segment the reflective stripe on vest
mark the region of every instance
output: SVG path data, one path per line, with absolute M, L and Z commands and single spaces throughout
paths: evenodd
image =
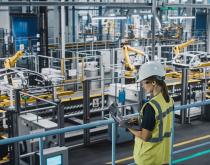
M 152 138 L 147 141 L 149 142 L 153 142 L 151 143 L 160 142 L 164 139 L 162 138 L 169 137 L 171 136 L 171 132 L 165 132 L 163 136 L 163 117 L 167 117 L 165 116 L 170 113 L 172 110 L 173 112 L 173 107 L 169 107 L 166 111 L 162 113 L 160 104 L 156 101 L 155 100 L 151 100 L 151 104 L 152 102 L 156 107 L 158 111 L 159 114 L 156 119 L 159 120 L 160 124 L 159 122 L 159 137 L 155 138 Z
M 162 118 L 166 117 L 166 115 L 173 111 L 174 108 L 173 107 L 169 107 L 166 111 L 167 112 L 163 112 L 161 116 L 162 116 Z M 160 120 L 160 115 L 158 115 L 157 118 L 157 120 Z

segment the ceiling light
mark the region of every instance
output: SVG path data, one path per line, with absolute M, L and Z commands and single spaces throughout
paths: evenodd
M 123 16 L 100 16 L 96 17 L 92 17 L 92 20 L 107 20 L 105 19 L 110 20 L 120 20 L 127 19 L 127 17 Z
M 197 17 L 193 16 L 168 16 L 168 19 L 195 19 Z

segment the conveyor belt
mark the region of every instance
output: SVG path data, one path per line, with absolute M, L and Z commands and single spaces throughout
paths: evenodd
M 79 92 L 75 92 L 74 94 L 67 96 L 62 96 L 58 97 L 60 98 L 62 102 L 72 101 L 75 100 L 79 100 L 83 99 L 83 91 L 77 91 Z M 93 97 L 98 97 L 102 95 L 101 93 L 101 89 L 97 89 L 99 90 L 92 90 L 90 91 L 90 95 L 91 99 Z
M 181 80 L 182 79 L 174 78 L 172 79 L 166 79 L 165 81 L 167 85 L 167 86 L 176 85 L 180 85 L 182 83 Z M 196 83 L 201 81 L 199 80 L 192 79 L 187 82 L 189 83 Z

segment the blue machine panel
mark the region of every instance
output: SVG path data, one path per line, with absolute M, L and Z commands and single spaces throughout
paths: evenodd
M 195 36 L 197 37 L 205 35 L 207 23 L 206 24 L 207 14 L 205 13 L 197 13 L 196 16 L 196 22 L 195 29 L 196 31 Z
M 12 15 L 11 18 L 12 18 L 11 20 L 12 30 L 12 34 L 14 38 L 15 48 L 16 51 L 19 50 L 20 46 L 20 44 L 24 44 L 25 49 L 26 48 L 29 46 L 36 45 L 37 39 L 36 40 L 36 35 L 38 31 L 38 23 L 37 16 L 33 15 Z

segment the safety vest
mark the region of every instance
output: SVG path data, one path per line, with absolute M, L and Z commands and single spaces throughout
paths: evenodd
M 134 153 L 134 159 L 136 164 L 139 165 L 159 165 L 166 164 L 170 162 L 171 153 L 170 144 L 171 140 L 170 135 L 171 137 L 172 119 L 173 104 L 173 100 L 171 97 L 169 103 L 167 103 L 162 95 L 162 93 L 159 93 L 158 95 L 154 97 L 142 107 L 140 114 L 141 117 L 143 114 L 143 110 L 146 104 L 150 104 L 153 108 L 155 112 L 155 126 L 152 132 L 152 137 L 146 142 L 141 139 L 137 137 L 135 137 Z

